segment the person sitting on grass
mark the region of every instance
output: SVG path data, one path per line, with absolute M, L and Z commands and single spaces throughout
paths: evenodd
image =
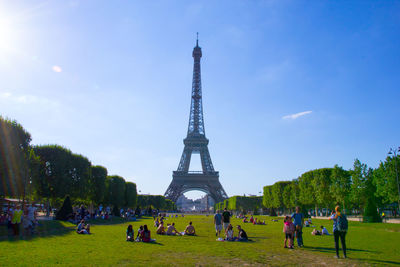
M 158 216 L 155 220 L 154 225 L 154 227 L 158 228 L 160 223 L 159 224 Z
M 88 224 L 85 225 L 85 221 L 82 219 L 80 223 L 78 224 L 77 231 L 78 234 L 90 234 L 90 225 Z
M 330 235 L 327 229 L 328 228 L 326 228 L 323 226 L 319 227 L 321 228 L 321 235 Z
M 254 221 L 254 219 L 252 215 L 251 216 L 249 220 L 250 223 L 253 223 Z
M 132 225 L 129 225 L 126 232 L 126 241 L 134 241 L 134 231 Z
M 137 242 L 142 241 L 141 239 L 141 235 L 144 230 L 143 226 L 141 225 L 138 230 L 137 234 L 136 239 Z
M 243 219 L 243 223 L 248 223 L 247 218 L 248 217 L 244 217 Z
M 168 225 L 166 233 L 168 235 L 182 235 L 181 233 L 177 231 L 174 225 L 176 224 L 172 223 L 171 225 Z
M 226 236 L 225 240 L 228 241 L 234 241 L 235 239 L 233 235 L 233 226 L 230 224 L 229 224 L 225 232 Z
M 194 236 L 195 234 L 195 229 L 192 224 L 192 222 L 189 222 L 189 224 L 186 228 L 184 232 L 186 234 L 184 235 L 189 235 Z
M 149 242 L 153 241 L 151 239 L 151 234 L 150 229 L 149 231 L 147 225 L 144 225 L 143 227 L 143 231 L 141 233 L 141 238 L 142 242 Z
M 248 237 L 246 233 L 241 227 L 239 224 L 237 227 L 238 231 L 239 231 L 237 240 L 240 241 L 248 241 Z
M 315 229 L 310 233 L 313 235 L 321 235 L 321 232 L 319 230 Z
M 156 234 L 163 235 L 165 234 L 165 229 L 164 224 L 162 221 L 157 229 Z

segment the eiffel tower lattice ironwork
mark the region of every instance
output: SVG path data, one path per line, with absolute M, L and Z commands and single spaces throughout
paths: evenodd
M 209 141 L 205 135 L 202 102 L 201 76 L 200 61 L 202 54 L 201 48 L 198 46 L 198 37 L 192 55 L 194 59 L 193 78 L 192 87 L 191 104 L 187 137 L 183 140 L 185 145 L 177 171 L 173 171 L 173 179 L 165 194 L 166 198 L 176 202 L 181 195 L 188 191 L 197 190 L 204 192 L 213 198 L 216 203 L 222 201 L 228 197 L 219 181 L 219 172 L 215 171 L 213 166 L 208 148 Z M 199 153 L 201 158 L 202 171 L 189 171 L 191 157 L 193 153 Z

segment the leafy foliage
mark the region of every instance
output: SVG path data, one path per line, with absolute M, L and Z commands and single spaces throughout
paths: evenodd
M 106 191 L 106 186 L 107 170 L 105 167 L 101 166 L 92 166 L 91 169 L 91 177 L 89 178 L 90 192 L 90 199 L 95 203 L 102 203 L 105 197 Z M 136 189 L 135 187 L 135 191 L 136 193 Z
M 165 210 L 176 210 L 176 208 L 175 204 L 171 200 L 167 199 L 163 196 L 159 195 L 138 195 L 138 200 L 137 205 L 142 208 L 146 208 L 151 207 L 156 209 Z
M 137 202 L 137 193 L 136 184 L 132 182 L 126 182 L 125 187 L 125 205 L 126 207 L 130 207 L 132 208 L 136 206 Z
M 0 116 L 0 196 L 20 197 L 24 195 L 29 178 L 29 167 L 30 149 L 31 135 L 18 123 L 4 118 Z

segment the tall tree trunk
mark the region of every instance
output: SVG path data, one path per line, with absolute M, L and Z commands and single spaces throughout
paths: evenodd
M 317 217 L 318 215 L 318 207 L 316 203 L 315 205 L 315 213 Z

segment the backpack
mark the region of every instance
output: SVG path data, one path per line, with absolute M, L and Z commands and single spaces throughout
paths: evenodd
M 342 216 L 338 216 L 337 221 L 337 230 L 339 231 L 346 232 L 348 229 L 348 221 L 345 215 L 340 215 Z

